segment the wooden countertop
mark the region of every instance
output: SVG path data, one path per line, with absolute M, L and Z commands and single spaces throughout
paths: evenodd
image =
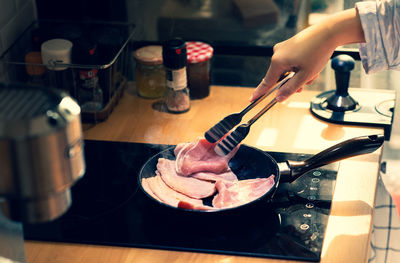
M 203 135 L 206 130 L 228 114 L 239 111 L 247 105 L 252 89 L 248 88 L 212 86 L 210 96 L 204 99 L 192 101 L 190 112 L 182 114 L 172 114 L 164 112 L 161 101 L 143 99 L 136 96 L 133 88 L 130 85 L 107 121 L 94 125 L 84 125 L 85 139 L 172 144 L 191 141 Z M 330 214 L 322 251 L 322 262 L 366 262 L 368 257 L 369 240 L 372 227 L 372 217 L 381 149 L 371 154 L 341 160 Z M 244 143 L 269 151 L 316 153 L 334 144 L 356 136 L 375 134 L 383 134 L 383 129 L 362 127 L 337 125 L 323 122 L 313 117 L 309 111 L 309 101 L 320 92 L 304 91 L 292 96 L 289 100 L 274 107 L 252 126 L 251 131 Z M 236 263 L 248 262 L 252 263 L 265 262 L 294 262 L 289 261 L 221 255 L 132 248 L 26 241 L 26 255 L 28 263 L 38 263 L 49 262 L 56 263 L 133 262 L 137 263 L 160 262 L 189 263 L 201 262 Z M 262 105 L 250 111 L 257 111 Z

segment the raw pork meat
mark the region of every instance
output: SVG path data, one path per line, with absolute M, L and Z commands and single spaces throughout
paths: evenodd
M 190 177 L 186 177 L 178 175 L 175 169 L 175 161 L 163 158 L 159 158 L 157 165 L 157 170 L 165 184 L 174 190 L 193 198 L 199 199 L 204 198 L 211 196 L 215 193 L 215 184 L 210 182 L 205 181 Z
M 214 182 L 222 180 L 223 181 L 237 181 L 238 179 L 236 175 L 229 169 L 229 171 L 219 174 L 208 172 L 198 172 L 191 175 L 191 177 L 202 180 L 208 181 L 212 181 Z
M 236 182 L 217 181 L 216 186 L 218 193 L 213 200 L 213 207 L 220 208 L 226 208 L 239 206 L 250 202 L 257 199 L 265 194 L 273 187 L 274 183 L 274 175 L 272 175 L 267 178 L 260 178 L 244 180 L 240 180 Z
M 199 139 L 191 143 L 181 144 L 177 145 L 174 152 L 176 157 L 176 170 L 180 175 L 188 176 L 194 173 L 201 172 L 210 172 L 219 174 L 229 170 L 228 162 L 234 155 L 237 151 L 238 147 L 226 156 L 222 157 L 218 155 L 214 152 L 214 148 L 215 144 L 210 143 L 205 139 Z
M 155 194 L 151 189 L 149 185 L 149 180 L 150 182 L 149 178 L 142 178 L 141 183 L 142 186 L 145 191 L 146 192 L 156 200 L 162 202 L 162 200 L 158 198 Z
M 158 174 L 157 176 L 142 179 L 142 185 L 147 184 L 149 189 L 148 193 L 153 196 L 154 194 L 157 200 L 159 200 L 171 206 L 178 207 L 179 202 L 182 200 L 194 206 L 201 206 L 203 205 L 202 201 L 198 199 L 194 199 L 175 191 L 166 185 Z
M 273 175 L 267 178 L 260 178 L 244 180 L 238 180 L 237 176 L 231 171 L 228 165 L 229 160 L 234 156 L 239 146 L 227 156 L 221 157 L 214 152 L 214 148 L 215 144 L 211 144 L 204 139 L 199 139 L 191 143 L 182 143 L 177 145 L 174 151 L 176 157 L 176 161 L 163 158 L 158 158 L 156 176 L 142 180 L 142 185 L 146 192 L 158 200 L 172 206 L 185 209 L 200 210 L 215 210 L 239 206 L 250 202 L 266 194 L 275 184 Z M 213 207 L 204 205 L 201 199 L 214 195 L 217 190 L 218 192 L 213 198 Z

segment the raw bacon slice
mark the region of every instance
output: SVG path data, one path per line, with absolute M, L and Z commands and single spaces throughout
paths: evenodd
M 176 171 L 181 175 L 188 176 L 194 173 L 199 172 L 210 172 L 219 174 L 229 170 L 228 164 L 229 160 L 233 157 L 236 152 L 238 147 L 229 154 L 229 155 L 222 157 L 218 155 L 214 152 L 214 148 L 215 144 L 210 143 L 205 139 L 199 139 L 191 143 L 184 144 L 180 144 L 176 147 L 174 152 L 176 157 Z
M 147 178 L 142 178 L 141 183 L 142 186 L 145 192 L 147 193 L 152 197 L 158 201 L 162 202 L 162 200 L 157 197 L 155 193 L 151 190 L 149 185 L 149 181 L 153 179 Z
M 202 180 L 208 181 L 212 181 L 214 182 L 222 180 L 223 181 L 238 181 L 238 179 L 236 175 L 230 170 L 229 171 L 221 173 L 222 174 L 217 174 L 209 172 L 198 172 L 191 175 L 191 177 Z
M 267 178 L 260 178 L 244 180 L 240 180 L 236 182 L 217 181 L 216 186 L 218 193 L 213 200 L 213 207 L 220 208 L 227 208 L 239 206 L 250 202 L 257 199 L 265 194 L 273 187 L 275 182 L 274 180 L 275 176 L 273 174 Z
M 215 184 L 210 182 L 205 181 L 196 179 L 197 178 L 186 177 L 178 175 L 175 169 L 175 161 L 163 158 L 159 158 L 157 165 L 157 171 L 159 172 L 162 179 L 165 183 L 167 185 L 174 190 L 190 197 L 198 199 L 205 198 L 211 196 L 215 193 Z
M 176 157 L 180 151 L 189 144 L 192 144 L 190 143 L 181 143 L 177 144 L 174 150 L 174 153 Z
M 196 199 L 191 198 L 187 196 L 177 192 L 172 189 L 165 184 L 159 175 L 151 177 L 142 179 L 142 185 L 147 183 L 149 190 L 152 192 L 148 192 L 151 196 L 155 195 L 156 197 L 155 199 L 165 203 L 172 206 L 177 207 L 180 201 L 183 201 L 194 206 L 203 206 L 202 200 Z

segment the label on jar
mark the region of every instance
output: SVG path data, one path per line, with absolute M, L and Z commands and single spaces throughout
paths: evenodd
M 79 71 L 80 83 L 83 88 L 90 89 L 96 88 L 98 83 L 98 75 L 97 77 L 98 70 L 96 69 L 93 69 L 89 70 L 81 70 Z
M 166 71 L 167 87 L 168 87 L 174 90 L 181 90 L 187 87 L 187 78 L 186 67 L 176 70 L 172 70 L 168 69 Z

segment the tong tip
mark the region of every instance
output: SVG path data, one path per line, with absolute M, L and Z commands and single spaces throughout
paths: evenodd
M 218 144 L 214 147 L 214 152 L 218 155 L 222 157 L 226 156 L 227 155 Z
M 213 143 L 217 142 L 219 138 L 213 134 L 211 130 L 207 131 L 204 135 L 205 138 L 208 142 Z

